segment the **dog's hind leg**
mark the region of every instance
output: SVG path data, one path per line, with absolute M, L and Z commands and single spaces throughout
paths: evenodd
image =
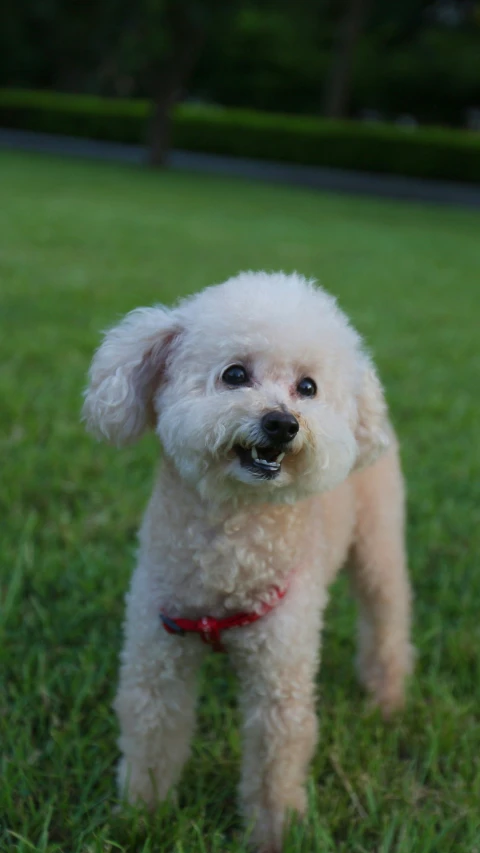
M 403 705 L 405 678 L 412 666 L 412 648 L 410 644 L 410 607 L 411 595 L 407 569 L 404 536 L 404 490 L 397 449 L 393 447 L 377 463 L 354 476 L 357 520 L 355 538 L 351 554 L 350 572 L 359 607 L 358 667 L 360 679 L 384 714 L 387 716 Z

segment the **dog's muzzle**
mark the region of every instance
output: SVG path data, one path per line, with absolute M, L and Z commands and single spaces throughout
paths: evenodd
M 260 422 L 261 432 L 258 443 L 252 446 L 245 446 L 238 444 L 233 448 L 239 459 L 242 466 L 258 479 L 269 480 L 275 479 L 280 472 L 282 462 L 289 447 L 299 430 L 299 424 L 295 416 L 288 412 L 280 410 L 273 410 L 264 414 Z

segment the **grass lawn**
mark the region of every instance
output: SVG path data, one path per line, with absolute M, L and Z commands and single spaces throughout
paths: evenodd
M 135 306 L 174 299 L 245 268 L 297 270 L 320 279 L 338 298 L 367 340 L 377 359 L 400 436 L 409 488 L 409 552 L 415 592 L 415 634 L 418 662 L 406 713 L 389 727 L 370 712 L 353 676 L 354 610 L 344 579 L 337 584 L 328 610 L 322 669 L 319 678 L 321 739 L 310 777 L 310 813 L 306 827 L 293 829 L 286 851 L 312 853 L 480 853 L 480 483 L 479 400 L 480 215 L 471 212 L 330 196 L 302 190 L 180 174 L 154 174 L 132 168 L 17 154 L 2 154 L 0 229 L 1 660 L 0 733 L 0 850 L 78 853 L 197 853 L 232 853 L 246 850 L 235 800 L 240 751 L 234 680 L 223 657 L 211 655 L 203 673 L 197 737 L 177 801 L 164 805 L 152 819 L 135 812 L 122 816 L 115 813 L 116 724 L 110 706 L 115 687 L 124 595 L 134 558 L 135 533 L 149 490 L 157 447 L 152 437 L 123 452 L 94 443 L 79 423 L 80 396 L 89 361 L 101 329 Z

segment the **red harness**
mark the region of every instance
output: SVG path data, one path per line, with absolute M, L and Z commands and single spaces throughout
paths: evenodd
M 258 612 L 244 613 L 239 613 L 221 619 L 205 616 L 197 620 L 182 618 L 172 619 L 161 611 L 160 616 L 163 627 L 168 633 L 183 636 L 187 633 L 199 633 L 203 642 L 211 646 L 214 652 L 223 652 L 224 648 L 221 641 L 221 633 L 226 630 L 237 627 L 243 627 L 253 623 L 271 611 L 285 595 L 288 589 L 288 585 L 283 588 L 274 587 L 275 599 L 271 604 L 263 604 Z

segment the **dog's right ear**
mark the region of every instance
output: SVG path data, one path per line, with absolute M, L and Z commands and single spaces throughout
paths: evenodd
M 155 389 L 161 381 L 167 359 L 175 340 L 181 331 L 175 319 L 175 312 L 159 306 L 152 308 L 140 308 L 131 312 L 115 327 L 107 331 L 101 345 L 94 356 L 89 373 L 90 382 L 85 392 L 83 416 L 89 430 L 99 437 L 120 446 L 138 439 L 148 426 L 154 426 L 152 399 Z

